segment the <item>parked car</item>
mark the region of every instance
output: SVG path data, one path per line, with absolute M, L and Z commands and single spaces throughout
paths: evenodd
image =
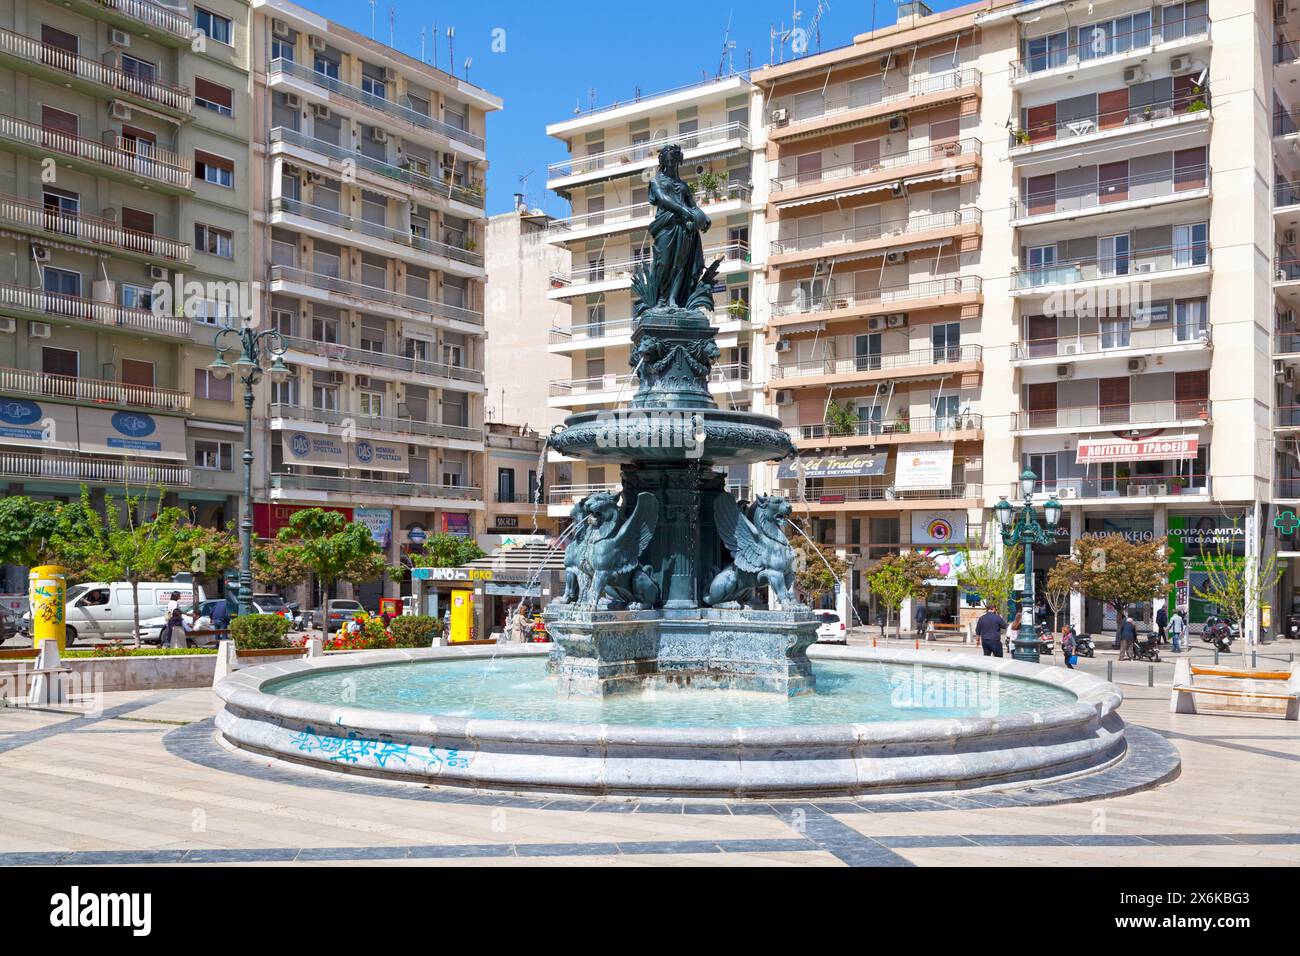
M 167 617 L 163 614 L 141 621 L 140 628 L 136 635 L 137 641 L 141 643 L 156 643 L 161 645 L 163 638 L 163 630 L 166 625 Z M 201 601 L 198 607 L 198 617 L 212 617 L 214 607 L 220 603 L 220 599 Z M 190 611 L 185 611 L 187 625 L 191 625 Z M 209 638 L 203 638 L 201 643 L 210 643 L 215 639 Z
M 258 609 L 256 613 L 276 614 L 290 619 L 292 624 L 292 611 L 280 595 L 268 593 L 264 594 L 254 594 L 252 600 Z
M 816 612 L 818 620 L 817 635 L 817 643 L 847 644 L 847 634 L 845 624 L 837 613 L 825 610 Z
M 130 582 L 91 582 L 72 586 L 67 591 L 65 603 L 66 641 L 70 645 L 80 637 L 102 640 L 129 639 L 134 633 L 136 608 Z M 142 620 L 163 616 L 172 593 L 179 593 L 180 606 L 185 610 L 191 606 L 195 589 L 200 603 L 207 598 L 203 588 L 174 582 L 140 582 L 137 587 L 139 615 Z M 21 625 L 24 633 L 31 633 L 31 615 L 29 610 L 22 616 Z
M 340 627 L 365 610 L 359 601 L 348 599 L 332 599 L 327 602 L 326 611 L 326 633 L 332 633 L 340 629 Z

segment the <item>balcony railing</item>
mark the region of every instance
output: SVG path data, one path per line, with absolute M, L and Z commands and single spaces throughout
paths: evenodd
M 777 317 L 879 307 L 920 299 L 976 294 L 980 293 L 982 286 L 980 277 L 971 275 L 929 280 L 887 288 L 841 293 L 829 293 L 814 295 L 799 295 L 772 303 L 772 314 Z
M 810 110 L 805 106 L 796 109 L 794 97 L 783 97 L 770 102 L 768 114 L 769 123 L 777 128 L 816 119 L 829 119 L 844 113 L 876 106 L 908 101 L 918 97 L 957 91 L 969 87 L 978 89 L 981 83 L 981 72 L 973 67 L 936 74 L 910 78 L 905 91 L 872 97 L 865 95 L 849 95 L 826 100 L 818 107 Z M 783 110 L 786 118 L 779 119 Z
M 584 268 L 571 269 L 568 273 L 551 273 L 552 288 L 595 283 L 617 279 L 629 279 L 641 265 L 649 269 L 652 259 L 648 252 L 646 256 L 608 262 L 602 261 Z M 747 242 L 738 241 L 704 249 L 704 258 L 707 263 L 720 257 L 725 261 L 749 261 L 749 246 Z
M 351 425 L 356 428 L 398 434 L 416 435 L 472 442 L 483 442 L 483 431 L 477 428 L 401 418 L 365 415 L 358 412 L 348 412 L 276 403 L 270 406 L 270 415 L 274 418 L 284 418 L 343 426 Z
M 51 374 L 28 369 L 0 368 L 0 393 L 26 395 L 90 402 L 105 405 L 153 409 L 172 412 L 185 412 L 191 409 L 191 393 L 176 390 L 110 381 Z
M 47 45 L 38 40 L 4 29 L 0 29 L 0 53 L 71 74 L 82 80 L 145 100 L 174 111 L 189 114 L 193 107 L 193 94 L 189 90 L 164 83 L 156 79 L 139 77 L 112 66 Z
M 1295 354 L 1300 353 L 1300 332 L 1290 331 L 1291 332 L 1276 331 L 1274 335 L 1274 354 Z
M 462 501 L 482 501 L 481 488 L 459 485 L 441 485 L 413 482 L 406 480 L 380 480 L 341 476 L 329 476 L 275 473 L 270 475 L 272 489 L 287 491 L 311 491 L 336 492 L 384 497 L 448 499 Z
M 548 237 L 569 232 L 653 217 L 656 209 L 649 201 L 630 205 L 601 210 L 550 221 L 547 226 Z M 696 190 L 695 196 L 697 204 L 703 206 L 736 200 L 748 200 L 752 192 L 751 184 L 737 181 L 724 183 L 715 191 Z
M 128 17 L 145 25 L 160 28 L 176 37 L 190 40 L 195 28 L 186 9 L 173 7 L 167 7 L 145 0 L 87 0 L 90 4 Z
M 1274 494 L 1276 498 L 1291 500 L 1300 499 L 1300 477 L 1280 477 L 1275 479 L 1274 484 Z
M 478 325 L 483 325 L 483 314 L 472 310 L 336 277 L 282 265 L 272 265 L 270 272 L 270 282 L 287 282 L 307 285 L 313 288 L 345 295 L 375 303 Z
M 191 322 L 189 318 L 122 306 L 112 303 L 44 291 L 40 289 L 4 284 L 0 284 L 0 310 L 13 310 L 25 313 L 46 321 L 55 319 L 80 321 L 185 339 L 191 336 Z
M 270 133 L 270 143 L 282 142 L 344 162 L 354 162 L 357 168 L 367 170 L 394 181 L 414 186 L 440 196 L 481 208 L 486 203 L 482 187 L 465 187 L 419 173 L 412 169 L 399 167 L 327 141 L 313 138 L 295 130 L 284 127 L 274 127 Z
M 684 151 L 707 147 L 739 139 L 744 140 L 749 137 L 749 126 L 742 122 L 730 122 L 690 132 L 664 136 L 640 143 L 564 160 L 548 166 L 548 178 L 563 178 L 602 170 L 612 166 L 639 163 L 654 157 L 662 146 L 669 143 L 679 144 Z
M 10 116 L 0 115 L 0 139 L 9 140 L 92 163 L 180 188 L 189 189 L 192 181 L 192 169 L 189 161 L 163 150 L 145 148 L 139 144 L 128 146 L 129 141 L 113 134 L 106 134 L 113 142 L 104 143 L 44 127 L 36 123 Z
M 886 478 L 873 483 L 865 483 L 849 486 L 826 485 L 806 487 L 803 499 L 812 504 L 834 504 L 865 501 L 923 500 L 938 499 L 977 499 L 983 497 L 982 485 L 957 481 L 952 482 L 949 488 L 921 489 L 896 489 Z M 793 487 L 784 489 L 790 498 L 795 499 L 798 491 Z
M 1146 275 L 1209 267 L 1211 260 L 1211 249 L 1208 243 L 1200 242 L 1185 245 L 1134 250 L 1125 254 L 1064 260 L 1042 267 L 1027 268 L 1013 273 L 1013 289 L 1023 290 L 1114 278 L 1128 278 L 1141 282 Z
M 271 212 L 299 216 L 336 228 L 357 233 L 399 245 L 407 246 L 428 254 L 440 256 L 477 267 L 482 267 L 484 260 L 483 255 L 460 246 L 440 242 L 416 235 L 410 232 L 346 215 L 330 209 L 304 203 L 294 199 L 281 197 L 272 200 Z
M 610 373 L 602 376 L 574 379 L 553 380 L 550 385 L 550 395 L 556 397 L 589 393 L 601 393 L 633 387 L 637 381 L 633 373 Z M 746 363 L 732 363 L 721 365 L 715 365 L 710 372 L 710 382 L 742 382 L 750 380 L 750 366 Z
M 1278 257 L 1274 262 L 1274 277 L 1276 282 L 1289 282 L 1300 281 L 1300 259 Z
M 282 339 L 288 349 L 325 356 L 338 361 L 382 368 L 398 372 L 418 374 L 482 385 L 485 374 L 480 370 L 425 361 L 405 356 L 346 346 L 334 343 L 327 343 L 285 334 Z
M 1035 495 L 1044 496 L 1053 494 L 1067 500 L 1077 498 L 1166 496 L 1173 495 L 1205 495 L 1209 493 L 1209 476 L 1205 474 L 1191 474 L 1172 470 L 1167 473 L 1117 476 L 1106 478 L 1059 478 L 1053 481 L 1038 481 L 1035 486 Z M 1011 483 L 1008 497 L 1018 499 L 1022 496 L 1018 483 Z M 1129 467 L 1117 463 L 1115 469 Z
M 1057 358 L 1070 359 L 1082 356 L 1102 355 L 1114 350 L 1150 350 L 1177 345 L 1208 345 L 1210 341 L 1210 327 L 1200 321 L 1158 328 L 1134 328 L 1130 323 L 1108 327 L 1099 331 L 1023 340 L 1012 344 L 1011 361 L 1041 358 Z
M 1300 181 L 1288 181 L 1275 184 L 1274 191 L 1274 208 L 1281 208 L 1300 204 Z
M 738 77 L 748 80 L 750 74 L 745 71 L 730 71 L 725 74 L 709 79 L 694 82 L 676 87 L 647 94 L 643 94 L 639 87 L 630 99 L 613 101 L 604 104 L 575 109 L 573 116 L 589 116 L 622 108 L 633 104 L 655 99 L 692 89 L 699 89 Z
M 524 492 L 503 492 L 499 490 L 494 495 L 494 501 L 499 504 L 538 505 L 546 503 L 541 498 L 534 493 Z
M 1300 406 L 1292 405 L 1283 405 L 1276 408 L 1276 417 L 1277 427 L 1282 428 L 1291 428 L 1300 427 Z
M 22 229 L 43 233 L 57 239 L 77 240 L 175 262 L 190 262 L 192 248 L 186 243 L 158 235 L 126 229 L 115 222 L 66 212 L 13 196 L 0 195 L 0 223 Z
M 1065 407 L 1052 409 L 1034 410 L 1012 414 L 1011 425 L 1013 430 L 1032 429 L 1114 427 L 1149 424 L 1158 422 L 1208 420 L 1210 408 L 1207 399 L 1173 400 L 1137 402 L 1117 404 Z
M 1108 204 L 1147 200 L 1207 189 L 1210 185 L 1210 169 L 1207 165 L 1176 169 L 1172 175 L 1166 172 L 1120 178 L 1025 194 L 1011 198 L 1010 221 L 1036 216 L 1103 208 Z
M 568 329 L 552 328 L 550 332 L 550 344 L 568 344 L 604 338 L 610 336 L 627 335 L 631 333 L 634 323 L 633 319 L 617 319 L 572 326 Z
M 828 439 L 891 436 L 914 434 L 924 435 L 957 431 L 975 431 L 983 428 L 982 414 L 972 413 L 961 413 L 952 415 L 901 418 L 888 421 L 861 419 L 850 424 L 832 422 L 800 425 L 787 428 L 787 432 L 796 440 L 823 440 Z
M 979 208 L 972 208 L 914 216 L 909 218 L 847 227 L 777 240 L 770 243 L 770 252 L 774 255 L 798 252 L 827 250 L 837 246 L 866 242 L 896 236 L 977 225 L 982 221 Z
M 621 486 L 616 483 L 599 483 L 595 484 L 575 484 L 555 485 L 546 490 L 548 504 L 560 505 L 573 503 L 592 494 L 600 492 L 616 492 Z
M 840 359 L 826 359 L 820 361 L 772 365 L 770 373 L 772 380 L 817 376 L 849 375 L 887 370 L 904 370 L 959 363 L 974 363 L 982 360 L 982 346 L 971 344 L 955 346 L 941 346 L 898 352 L 857 356 Z
M 482 138 L 470 132 L 438 120 L 433 117 L 346 83 L 299 63 L 281 58 L 272 59 L 268 72 L 268 80 L 274 80 L 277 74 L 283 73 L 305 81 L 419 128 L 433 132 L 451 140 L 465 144 L 478 151 L 483 151 L 484 143 Z
M 168 464 L 153 464 L 136 461 L 108 460 L 83 457 L 47 455 L 43 456 L 0 453 L 0 475 L 11 477 L 110 484 L 117 485 L 187 487 L 191 485 L 191 472 L 188 466 Z
M 1018 79 L 1027 75 L 1054 69 L 1081 65 L 1088 61 L 1125 53 L 1143 51 L 1162 44 L 1184 39 L 1206 36 L 1210 31 L 1210 19 L 1205 15 L 1195 15 L 1161 24 L 1148 26 L 1137 30 L 1114 33 L 1099 30 L 1099 35 L 1095 37 L 1091 34 L 1084 40 L 1014 61 L 1011 65 L 1011 79 Z M 1087 29 L 1081 26 L 1080 33 Z
M 937 143 L 894 155 L 884 156 L 872 162 L 858 161 L 818 168 L 814 170 L 775 177 L 770 181 L 773 192 L 815 184 L 830 183 L 884 171 L 925 164 L 937 160 L 975 157 L 980 155 L 982 145 L 978 139 L 969 138 L 960 141 Z M 780 197 L 774 197 L 775 201 L 779 201 Z
M 1198 94 L 1188 93 L 1147 104 L 1127 105 L 1116 109 L 1073 115 L 1067 119 L 1051 119 L 1031 124 L 1023 130 L 1012 131 L 1009 144 L 1012 148 L 1025 147 L 1088 136 L 1095 133 L 1147 124 L 1181 115 L 1204 114 L 1202 118 L 1209 118 L 1211 107 L 1209 91 Z
M 1300 43 L 1290 40 L 1278 40 L 1274 46 L 1273 61 L 1275 65 L 1285 64 L 1300 61 Z

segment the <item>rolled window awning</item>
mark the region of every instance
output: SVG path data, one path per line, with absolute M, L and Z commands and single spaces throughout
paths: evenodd
M 72 451 L 87 454 L 188 461 L 183 418 L 130 409 L 90 408 L 37 399 L 8 398 L 0 401 L 0 445 L 21 447 L 33 451 L 46 450 Z

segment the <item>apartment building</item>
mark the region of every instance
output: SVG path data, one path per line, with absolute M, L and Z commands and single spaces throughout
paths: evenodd
M 164 487 L 166 503 L 184 506 L 202 523 L 221 524 L 236 517 L 241 409 L 232 402 L 228 384 L 209 380 L 205 326 L 221 312 L 207 290 L 246 280 L 249 272 L 248 216 L 250 128 L 248 6 L 240 0 L 209 0 L 188 9 L 135 0 L 121 2 L 12 0 L 0 15 L 0 154 L 0 415 L 0 472 L 11 493 L 58 499 L 75 498 L 84 483 L 96 500 Z M 181 309 L 184 298 L 192 299 L 191 318 Z M 9 591 L 21 586 L 17 574 L 10 574 Z
M 272 534 L 296 508 L 327 504 L 367 523 L 388 547 L 391 561 L 438 531 L 474 536 L 481 530 L 484 511 L 484 194 L 486 113 L 502 107 L 499 97 L 287 2 L 254 0 L 255 98 L 255 259 L 265 271 L 268 323 L 282 334 L 293 375 L 284 384 L 265 383 L 258 454 L 270 466 L 257 496 L 257 533 Z
M 632 322 L 631 278 L 637 268 L 650 262 L 648 183 L 657 169 L 659 147 L 677 142 L 685 153 L 681 176 L 696 187 L 697 201 L 713 224 L 703 238 L 705 262 L 721 259 L 714 321 L 722 354 L 714 368 L 711 388 L 720 406 L 749 410 L 762 404 L 751 356 L 753 283 L 757 267 L 751 235 L 763 198 L 754 191 L 761 144 L 755 139 L 756 102 L 747 76 L 731 75 L 664 92 L 578 112 L 571 118 L 548 125 L 547 133 L 565 142 L 570 157 L 549 167 L 547 187 L 571 203 L 571 215 L 547 223 L 547 241 L 568 251 L 571 265 L 550 275 L 548 298 L 571 306 L 571 322 L 554 330 L 547 351 L 569 358 L 571 374 L 551 381 L 547 405 L 564 413 L 611 407 L 630 398 L 636 387 L 629 362 Z M 618 487 L 617 469 L 555 457 L 560 474 L 548 493 L 548 508 L 555 517 L 567 516 L 574 501 L 593 491 Z M 751 485 L 748 466 L 737 466 L 728 479 L 737 490 Z

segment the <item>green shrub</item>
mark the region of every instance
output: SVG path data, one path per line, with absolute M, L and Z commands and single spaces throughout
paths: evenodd
M 276 614 L 253 614 L 232 618 L 230 628 L 237 649 L 244 650 L 275 648 L 285 648 L 290 646 L 287 637 L 292 623 L 287 619 Z
M 423 615 L 402 615 L 391 620 L 389 626 L 390 633 L 395 639 L 396 646 L 407 648 L 431 646 L 440 629 L 440 623 L 435 617 Z

